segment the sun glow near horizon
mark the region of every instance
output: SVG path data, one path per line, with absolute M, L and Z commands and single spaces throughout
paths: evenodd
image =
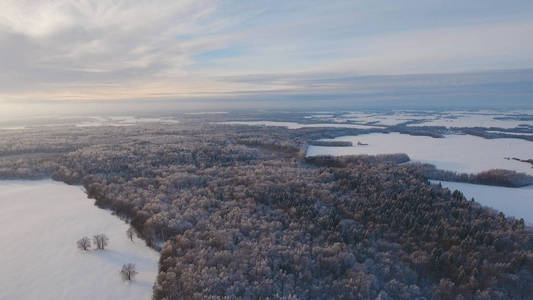
M 255 95 L 264 93 L 320 95 L 355 94 L 365 93 L 374 86 L 354 83 L 345 78 L 427 73 L 446 73 L 525 68 L 533 68 L 533 41 L 524 37 L 533 35 L 533 3 L 517 0 L 505 4 L 494 1 L 449 2 L 445 5 L 436 0 L 422 3 L 410 2 L 403 4 L 382 0 L 371 6 L 359 1 L 288 3 L 282 1 L 246 3 L 231 1 L 187 1 L 177 3 L 173 1 L 85 1 L 3 1 L 0 11 L 0 63 L 3 71 L 0 75 L 0 100 L 104 100 L 121 99 L 222 97 L 246 94 Z

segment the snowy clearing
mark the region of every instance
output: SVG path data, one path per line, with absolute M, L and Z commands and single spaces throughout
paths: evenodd
M 530 164 L 513 160 L 504 159 L 508 157 L 516 157 L 522 159 L 533 159 L 533 142 L 511 138 L 489 139 L 468 135 L 450 135 L 443 138 L 435 138 L 424 136 L 414 136 L 396 133 L 385 134 L 381 133 L 373 133 L 356 136 L 346 136 L 335 138 L 334 140 L 352 142 L 354 146 L 348 147 L 308 146 L 307 156 L 326 155 L 331 155 L 335 156 L 365 154 L 373 155 L 378 154 L 406 153 L 413 161 L 417 161 L 430 163 L 441 169 L 469 173 L 476 173 L 497 168 L 517 171 L 533 175 L 533 169 Z M 357 146 L 358 142 L 369 144 L 364 146 Z
M 420 123 L 409 125 L 412 126 L 442 126 L 450 128 L 455 127 L 485 127 L 487 128 L 491 127 L 506 128 L 506 129 L 519 127 L 521 125 L 528 125 L 533 126 L 533 121 L 524 121 L 509 119 L 501 120 L 503 119 L 495 119 L 498 117 L 504 117 L 508 116 L 507 114 L 487 113 L 465 113 L 451 112 L 453 113 L 445 114 L 435 119 Z
M 127 239 L 126 232 L 128 225 L 109 212 L 93 205 L 93 200 L 87 198 L 79 186 L 69 186 L 65 184 L 48 180 L 40 181 L 0 181 L 0 265 L 0 299 L 151 299 L 153 284 L 157 274 L 159 254 L 145 245 L 144 241 L 136 238 L 133 243 Z M 89 237 L 104 232 L 109 238 L 109 247 L 102 251 L 91 250 L 86 252 L 76 248 L 76 241 L 85 235 Z M 132 283 L 124 283 L 118 274 L 123 264 L 131 262 L 135 264 L 139 273 Z
M 450 111 L 446 112 L 428 111 L 404 111 L 382 112 L 347 112 L 335 115 L 325 115 L 316 114 L 308 116 L 306 118 L 324 122 L 348 123 L 353 122 L 363 124 L 373 123 L 376 125 L 393 126 L 410 121 L 420 121 L 420 123 L 411 124 L 408 126 L 442 126 L 450 128 L 455 127 L 464 127 L 468 128 L 475 127 L 482 127 L 515 128 L 521 125 L 526 125 L 533 126 L 533 120 L 519 120 L 524 116 L 531 115 L 531 111 L 509 111 L 505 112 L 480 110 L 478 111 Z

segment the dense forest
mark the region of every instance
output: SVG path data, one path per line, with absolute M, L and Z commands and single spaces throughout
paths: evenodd
M 533 184 L 533 176 L 509 170 L 497 169 L 492 169 L 475 174 L 459 173 L 452 171 L 443 170 L 437 169 L 434 165 L 423 163 L 411 163 L 410 167 L 429 178 L 429 179 L 447 181 L 464 182 L 468 183 L 489 185 L 509 187 L 523 187 Z
M 461 193 L 429 184 L 427 175 L 411 165 L 398 165 L 408 159 L 405 155 L 304 158 L 306 141 L 322 137 L 318 129 L 287 130 L 282 128 L 260 128 L 203 124 L 162 126 L 148 125 L 124 127 L 34 129 L 14 134 L 0 133 L 0 178 L 37 178 L 50 177 L 71 184 L 81 184 L 98 206 L 110 209 L 129 222 L 146 242 L 161 252 L 159 272 L 154 288 L 154 299 L 359 299 L 530 299 L 533 294 L 533 231 L 520 220 L 506 217 L 465 198 Z

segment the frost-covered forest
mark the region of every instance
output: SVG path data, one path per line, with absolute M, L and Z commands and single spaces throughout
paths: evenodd
M 421 168 L 397 164 L 406 160 L 405 155 L 305 158 L 305 146 L 308 141 L 324 137 L 324 131 L 319 128 L 296 129 L 184 123 L 164 125 L 146 124 L 128 127 L 58 128 L 30 129 L 16 132 L 0 131 L 0 178 L 52 178 L 71 184 L 81 184 L 98 206 L 109 208 L 131 224 L 148 245 L 160 251 L 159 273 L 154 288 L 154 299 L 282 298 L 287 299 L 495 299 L 529 299 L 533 293 L 533 231 L 520 220 L 506 217 L 465 198 L 461 193 L 430 185 Z M 335 137 L 335 129 L 328 129 L 327 134 Z

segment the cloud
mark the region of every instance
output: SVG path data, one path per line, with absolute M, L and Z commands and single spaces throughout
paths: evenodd
M 293 87 L 289 89 L 265 93 L 271 96 L 277 94 L 284 95 L 297 94 L 310 96 L 316 94 L 324 98 L 334 98 L 339 95 L 350 96 L 354 99 L 361 98 L 391 98 L 395 97 L 399 99 L 436 97 L 441 98 L 461 96 L 464 101 L 468 96 L 472 96 L 474 101 L 483 101 L 483 97 L 497 96 L 502 99 L 516 97 L 520 97 L 524 100 L 529 100 L 533 93 L 533 69 L 524 69 L 522 70 L 505 70 L 474 72 L 434 74 L 386 75 L 376 75 L 364 76 L 351 73 L 320 73 L 264 74 L 252 76 L 241 76 L 225 77 L 224 79 L 233 82 L 245 82 L 250 84 L 281 85 Z
M 398 2 L 378 0 L 370 4 L 364 1 L 308 1 L 301 3 L 283 1 L 247 2 L 226 0 L 214 1 L 162 1 L 130 0 L 73 1 L 59 0 L 53 1 L 5 0 L 0 6 L 0 99 L 101 99 L 209 97 L 266 93 L 358 93 L 361 89 L 372 90 L 372 85 L 368 87 L 346 82 L 345 74 L 361 76 L 414 73 L 435 73 L 517 68 L 533 68 L 533 42 L 526 37 L 533 35 L 530 1 L 514 0 L 505 5 L 498 1 L 447 1 L 445 5 L 439 0 Z

